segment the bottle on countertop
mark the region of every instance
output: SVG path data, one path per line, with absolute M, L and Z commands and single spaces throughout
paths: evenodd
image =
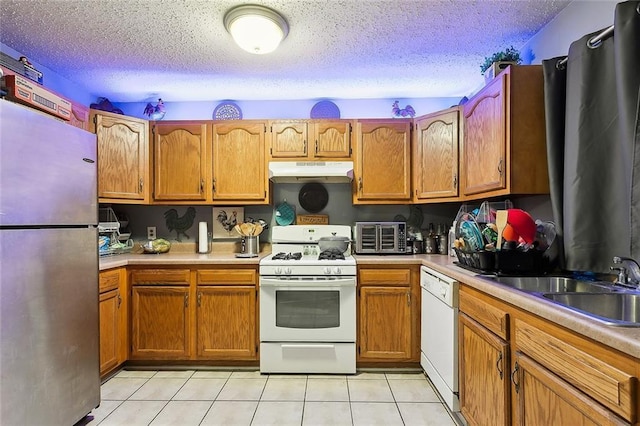
M 428 233 L 425 239 L 424 246 L 424 250 L 426 254 L 438 254 L 438 244 L 434 227 L 433 223 L 429 223 Z
M 438 253 L 441 254 L 447 255 L 448 253 L 448 236 L 447 231 L 446 224 L 443 223 L 439 225 L 438 246 Z

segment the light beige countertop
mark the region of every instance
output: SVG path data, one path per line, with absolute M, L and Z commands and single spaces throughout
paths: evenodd
M 609 326 L 580 313 L 564 308 L 542 298 L 480 278 L 478 274 L 459 267 L 453 263 L 457 259 L 444 255 L 353 255 L 358 265 L 376 265 L 387 264 L 392 265 L 411 264 L 427 266 L 483 292 L 487 293 L 505 302 L 548 320 L 636 358 L 640 359 L 640 327 L 625 327 Z M 194 252 L 172 252 L 161 254 L 127 254 L 100 258 L 100 271 L 116 267 L 136 265 L 164 266 L 173 265 L 210 265 L 223 264 L 258 265 L 260 259 L 271 253 L 265 249 L 257 258 L 237 258 L 234 253 L 227 252 L 204 254 L 198 254 Z

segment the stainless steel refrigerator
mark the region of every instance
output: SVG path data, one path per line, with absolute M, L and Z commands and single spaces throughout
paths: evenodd
M 97 145 L 95 135 L 9 101 L 0 100 L 0 422 L 3 426 L 24 425 L 73 425 L 100 404 L 97 219 Z

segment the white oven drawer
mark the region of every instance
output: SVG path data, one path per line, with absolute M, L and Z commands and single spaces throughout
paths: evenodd
M 309 373 L 332 374 L 356 374 L 356 350 L 355 343 L 303 343 L 289 342 L 285 343 L 274 342 L 260 344 L 260 373 Z

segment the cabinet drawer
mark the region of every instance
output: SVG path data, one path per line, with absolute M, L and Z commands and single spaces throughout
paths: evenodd
M 580 349 L 564 339 L 558 338 L 523 321 L 517 320 L 515 324 L 515 338 L 517 348 L 530 357 L 586 394 L 600 402 L 632 423 L 636 420 L 637 406 L 637 378 Z
M 190 285 L 190 269 L 145 269 L 143 270 L 135 270 L 131 272 L 131 281 L 133 285 L 164 285 L 168 284 L 175 285 L 183 285 L 187 286 Z
M 101 293 L 118 288 L 120 281 L 120 269 L 113 269 L 99 273 L 99 292 Z
M 197 271 L 197 285 L 235 285 L 242 284 L 255 285 L 257 281 L 256 277 L 258 273 L 253 269 L 218 269 L 214 270 L 203 270 Z
M 507 312 L 473 296 L 464 292 L 460 292 L 459 297 L 459 306 L 460 310 L 503 339 L 508 340 L 508 322 L 509 316 Z
M 396 285 L 403 286 L 410 285 L 411 281 L 411 269 L 359 269 L 358 282 L 361 285 Z

